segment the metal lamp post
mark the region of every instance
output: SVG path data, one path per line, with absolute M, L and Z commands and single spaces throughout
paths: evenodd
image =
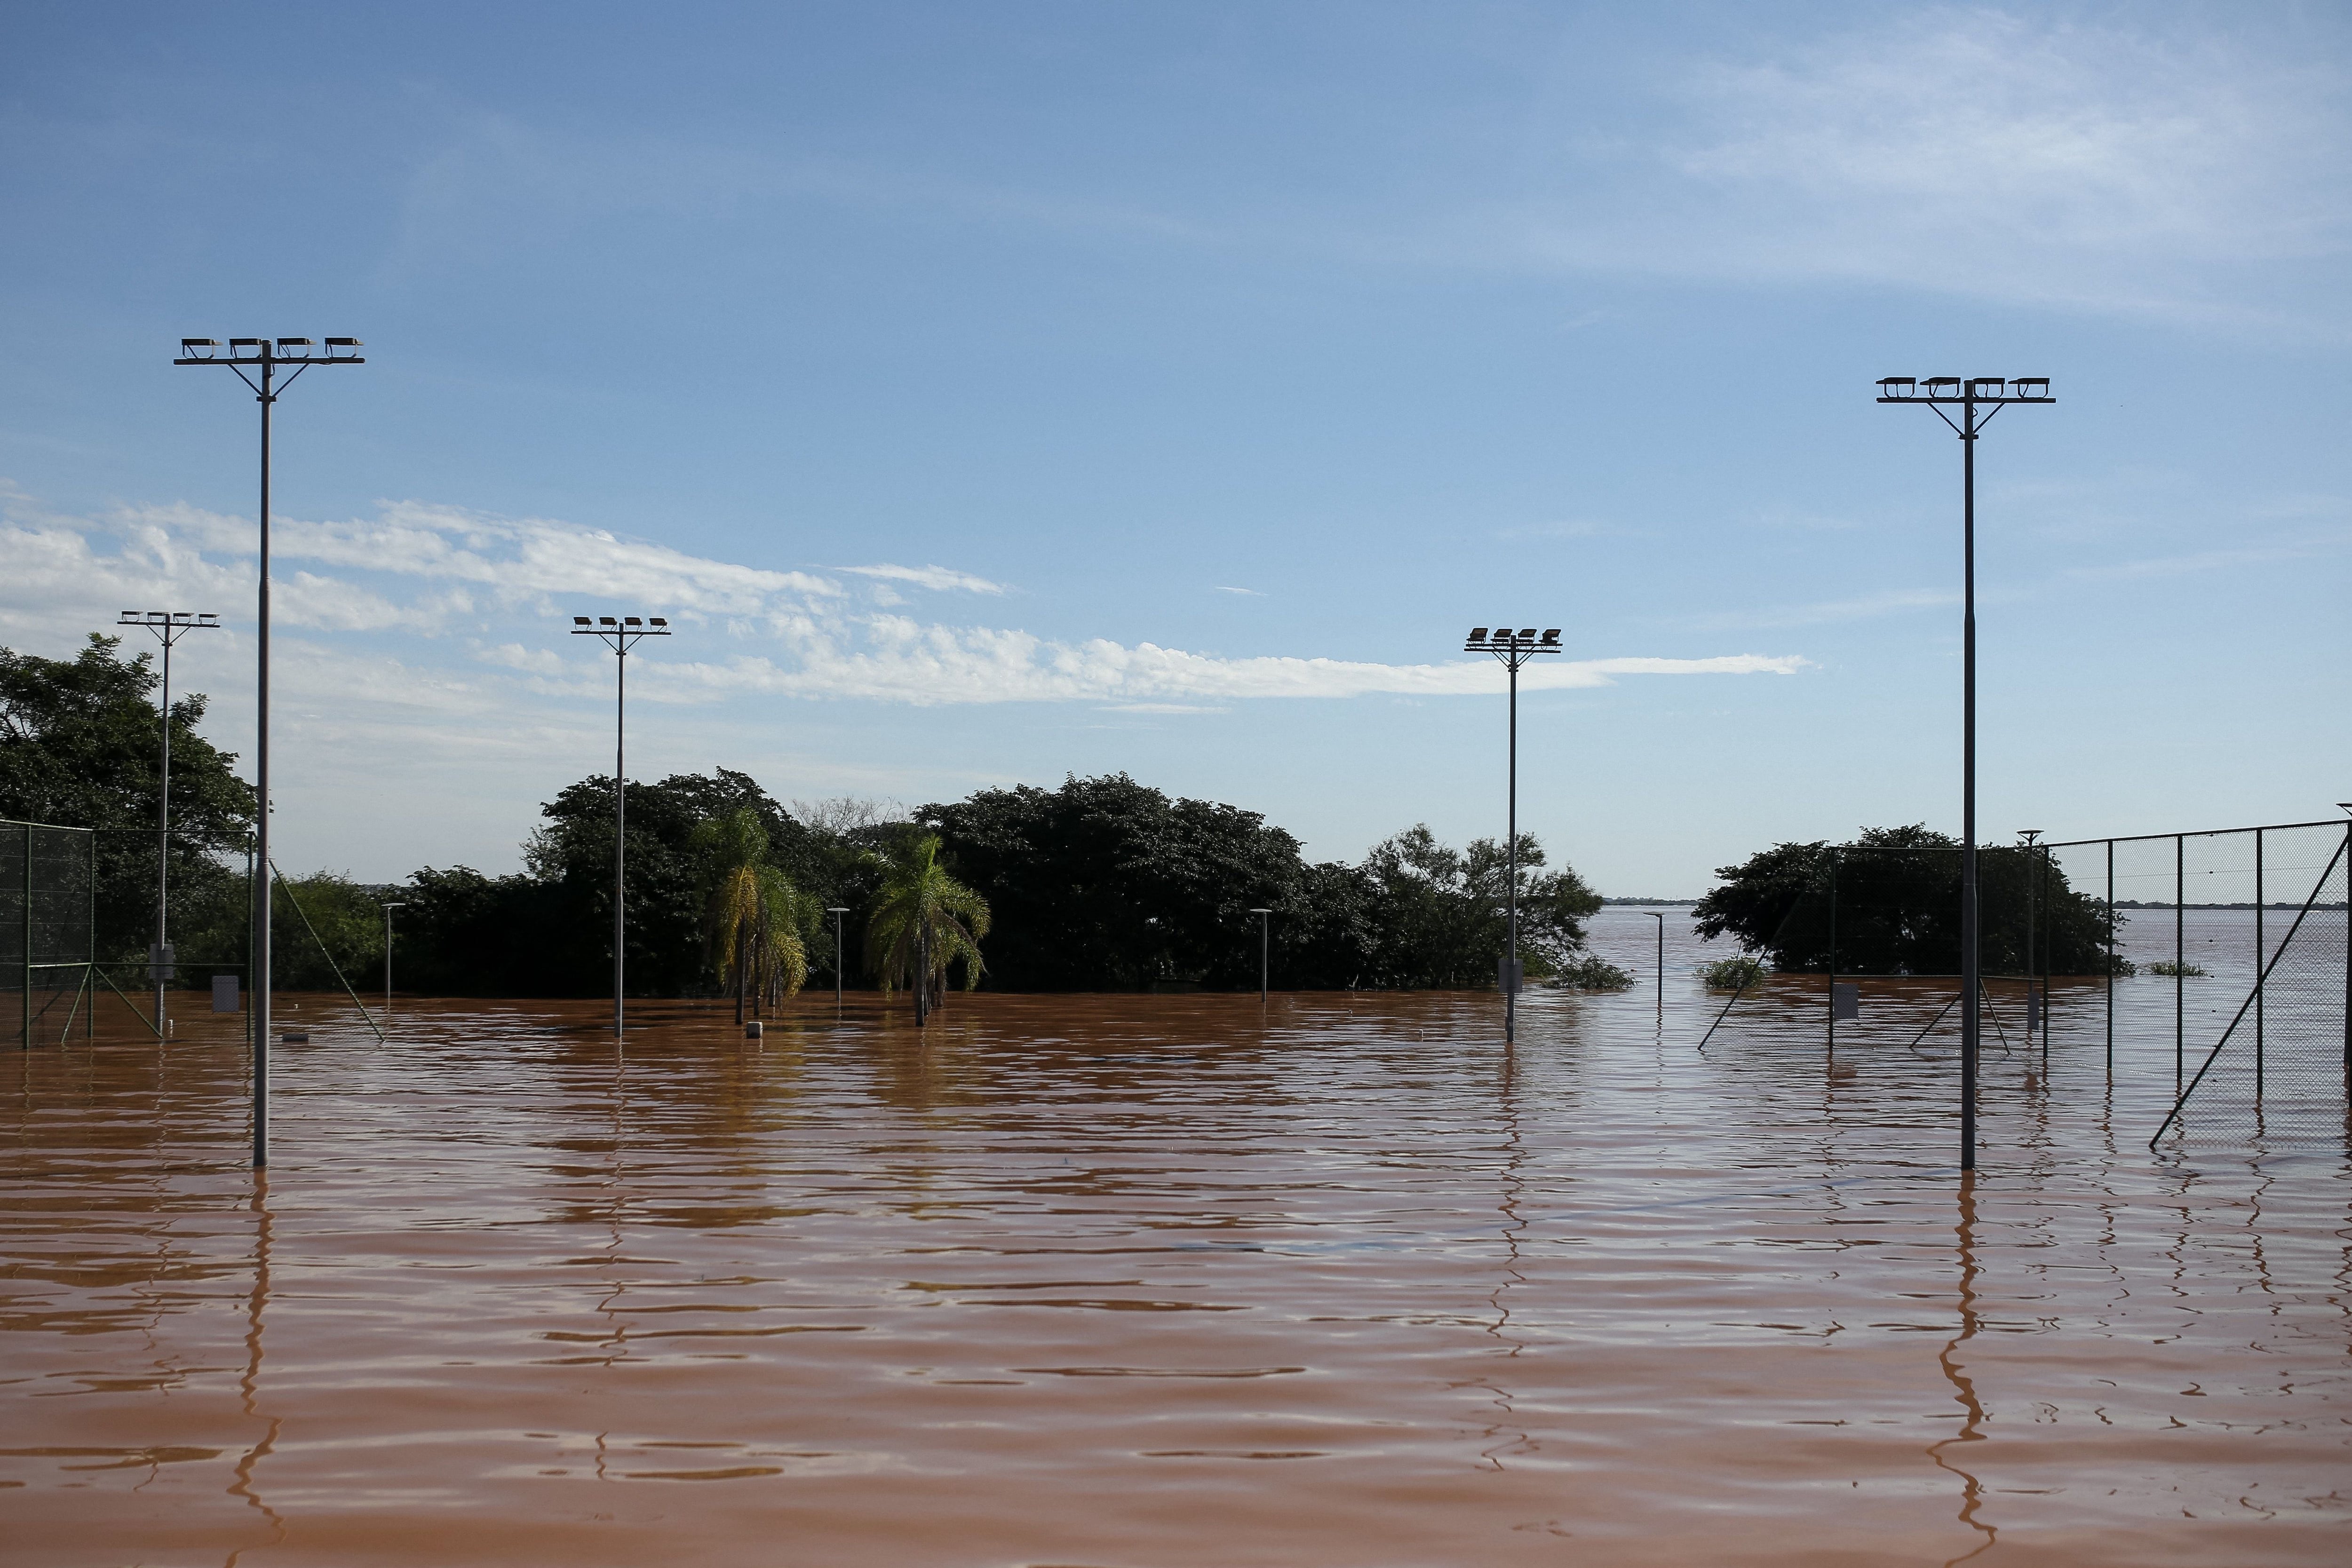
M 2045 982 L 2041 998 L 2040 1017 L 2037 1016 L 2034 961 L 2035 916 L 2034 852 L 2042 830 L 2019 830 L 2018 836 L 2025 852 L 2025 900 L 2026 916 L 2023 956 L 2026 980 L 2026 1037 L 2030 1045 L 2038 1026 L 2042 1031 L 2046 1049 L 2047 1012 L 2047 988 Z
M 1981 430 L 2007 403 L 2053 403 L 2047 377 L 2002 378 L 1891 377 L 1878 381 L 1880 403 L 1927 404 L 1956 433 L 1963 445 L 1963 847 L 1961 904 L 1961 1169 L 1974 1170 L 1980 974 L 1976 827 L 1976 649 L 1974 534 L 1975 447 Z M 1947 409 L 1959 411 L 1958 421 Z
M 1661 912 L 1646 911 L 1656 923 L 1656 1016 L 1659 1028 L 1663 1027 L 1664 952 L 1664 917 Z
M 1560 653 L 1560 629 L 1545 629 L 1538 637 L 1536 628 L 1520 629 L 1475 627 L 1469 632 L 1464 651 L 1491 653 L 1509 673 L 1508 729 L 1507 949 L 1497 976 L 1506 998 L 1506 1046 L 1515 1042 L 1516 1000 L 1522 981 L 1516 915 L 1517 883 L 1516 817 L 1517 703 L 1519 671 L 1539 655 Z
M 166 982 L 173 977 L 173 957 L 168 936 L 169 775 L 171 761 L 171 654 L 179 638 L 194 630 L 220 628 L 214 613 L 154 611 L 142 612 L 125 610 L 119 614 L 118 626 L 142 626 L 157 635 L 163 650 L 159 713 L 162 731 L 161 769 L 159 779 L 159 858 L 155 940 L 150 956 L 149 977 L 153 984 L 153 1026 L 159 1040 L 167 1038 Z
M 844 970 L 845 958 L 843 930 L 843 918 L 848 911 L 846 906 L 828 906 L 827 912 L 835 916 L 836 938 L 835 962 L 836 987 L 836 1015 L 840 1014 L 843 1005 Z
M 614 1028 L 617 1040 L 625 1031 L 625 659 L 631 648 L 646 637 L 669 635 L 667 620 L 658 617 L 574 616 L 572 634 L 595 637 L 604 642 L 616 654 L 615 833 L 614 902 Z
M 231 339 L 226 346 L 212 339 L 183 339 L 175 366 L 217 365 L 230 367 L 256 395 L 261 408 L 257 602 L 256 776 L 257 810 L 252 972 L 249 977 L 253 1029 L 253 1165 L 264 1168 L 268 1158 L 268 1101 L 271 977 L 271 897 L 268 880 L 269 856 L 270 516 L 272 413 L 276 400 L 307 369 L 318 365 L 358 365 L 366 361 L 353 351 L 363 346 L 357 338 L 330 337 L 316 344 L 308 338 Z
M 1255 907 L 1248 911 L 1261 918 L 1261 1004 L 1268 1001 L 1270 972 L 1270 908 Z
M 404 902 L 388 902 L 382 906 L 384 914 L 384 980 L 385 1011 L 388 1021 L 391 1013 L 393 991 L 393 926 L 392 910 L 410 906 Z

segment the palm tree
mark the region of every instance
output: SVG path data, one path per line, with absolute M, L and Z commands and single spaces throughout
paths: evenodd
M 903 984 L 914 991 L 919 1025 L 943 997 L 949 966 L 961 962 L 965 989 L 976 988 L 983 967 L 978 941 L 990 931 L 991 915 L 985 900 L 949 874 L 939 860 L 941 840 L 935 834 L 908 834 L 896 839 L 884 856 L 882 883 L 866 933 L 867 961 L 887 991 Z
M 704 914 L 705 934 L 715 969 L 734 987 L 737 1023 L 743 1023 L 748 995 L 758 1007 L 796 993 L 805 982 L 808 966 L 802 933 L 803 902 L 782 872 L 768 861 L 769 840 L 755 812 L 746 808 L 703 821 L 691 834 L 691 847 L 706 855 L 709 887 Z

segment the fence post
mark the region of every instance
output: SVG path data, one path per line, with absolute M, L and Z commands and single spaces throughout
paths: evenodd
M 2254 830 L 2254 925 L 2256 971 L 2255 996 L 2255 1097 L 2258 1109 L 2263 1101 L 2265 1082 L 2265 999 L 2266 987 L 2264 930 L 2265 876 L 2264 872 L 2264 829 Z
M 2181 1090 L 2184 1067 L 2185 1016 L 2185 836 L 2176 833 L 2176 891 L 2175 906 L 2176 941 L 2175 968 L 2176 998 L 2176 1096 Z
M 86 904 L 88 912 L 88 943 L 85 948 L 85 973 L 83 977 L 89 990 L 91 1007 L 85 1020 L 87 1040 L 94 1041 L 96 1011 L 98 1003 L 95 946 L 95 830 L 85 832 L 87 877 L 86 882 Z M 162 1026 L 159 1020 L 159 1040 Z
M 1827 1050 L 1833 1056 L 1835 1042 L 1836 1001 L 1836 940 L 1837 885 L 1840 862 L 1838 855 L 1832 850 L 1830 863 L 1830 888 L 1828 930 L 1828 975 L 1827 978 L 1828 1019 Z
M 31 984 L 33 973 L 33 830 L 28 822 L 20 828 L 23 847 L 21 928 L 22 934 L 22 999 L 21 1044 L 23 1049 L 29 1051 L 33 1036 L 33 1006 Z
M 2114 1006 L 2116 930 L 2116 913 L 2115 905 L 2115 840 L 2109 839 L 2105 843 L 2106 902 L 2107 928 L 2106 935 L 2105 1014 L 2105 1065 L 2107 1075 L 2112 1079 L 2114 1040 Z

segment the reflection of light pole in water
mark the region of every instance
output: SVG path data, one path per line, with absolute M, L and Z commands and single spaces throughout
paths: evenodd
M 1952 1444 L 1983 1441 L 1984 1409 L 1957 1352 L 1977 1333 L 1979 1324 L 1976 1305 L 1975 1207 L 1972 1172 L 1964 1171 L 1960 1177 L 1957 1231 L 1958 1267 L 1958 1331 L 1938 1354 L 1939 1365 L 1963 1411 L 1964 1426 L 1958 1434 L 1930 1446 L 1927 1452 L 1937 1465 L 1959 1477 L 1963 1483 L 1962 1504 L 1958 1516 L 1959 1521 L 1986 1537 L 1973 1556 L 1994 1544 L 1998 1531 L 1975 1518 L 1982 1500 L 1982 1482 L 1971 1472 L 1947 1461 L 1941 1450 Z
M 1976 639 L 1974 549 L 1974 453 L 1979 433 L 2009 402 L 2053 403 L 2046 376 L 2014 379 L 1931 377 L 1923 384 L 1913 377 L 1888 377 L 1878 382 L 1879 402 L 1928 405 L 1959 436 L 1963 445 L 1963 841 L 1961 902 L 1961 1168 L 1974 1169 L 1980 968 L 1976 827 Z M 1945 407 L 1958 407 L 1962 417 L 1956 423 Z
M 268 1207 L 266 1169 L 256 1173 L 251 1206 L 256 1219 L 254 1281 L 247 1305 L 247 1366 L 239 1383 L 243 1411 L 247 1417 L 268 1422 L 262 1437 L 240 1457 L 233 1469 L 234 1479 L 228 1493 L 241 1497 L 269 1521 L 273 1531 L 271 1545 L 285 1540 L 285 1521 L 253 1490 L 253 1469 L 259 1460 L 272 1452 L 282 1426 L 282 1417 L 263 1416 L 257 1405 L 263 1358 L 264 1312 L 269 1293 L 272 1217 Z
M 1509 673 L 1507 860 L 1507 946 L 1497 977 L 1506 999 L 1506 1044 L 1515 1040 L 1516 1002 L 1521 980 L 1516 908 L 1518 887 L 1516 820 L 1517 703 L 1519 671 L 1539 654 L 1560 653 L 1560 629 L 1544 629 L 1538 641 L 1536 628 L 1514 631 L 1507 627 L 1489 630 L 1484 626 L 1472 629 L 1464 650 L 1489 652 Z
M 1261 917 L 1261 1003 L 1265 1003 L 1268 998 L 1270 966 L 1270 908 L 1255 907 L 1248 912 Z
M 1499 1106 L 1507 1152 L 1502 1169 L 1503 1186 L 1496 1207 L 1505 1222 L 1498 1228 L 1507 1250 L 1503 1269 L 1488 1299 L 1496 1317 L 1485 1332 L 1505 1348 L 1495 1379 L 1484 1384 L 1494 1395 L 1502 1418 L 1487 1428 L 1486 1436 L 1498 1439 L 1479 1455 L 1496 1470 L 1505 1469 L 1504 1454 L 1526 1451 L 1533 1446 L 1528 1431 L 1516 1425 L 1515 1394 L 1504 1384 L 1508 1363 L 1527 1348 L 1527 1341 L 1517 1335 L 1507 1297 L 1509 1289 L 1527 1282 L 1522 1268 L 1522 1235 L 1529 1223 L 1520 1208 L 1527 1184 L 1522 1169 L 1526 1156 L 1516 1096 L 1515 1059 L 1507 1053 L 1503 1060 Z

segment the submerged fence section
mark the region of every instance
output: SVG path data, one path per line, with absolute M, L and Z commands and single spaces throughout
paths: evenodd
M 0 822 L 0 984 L 16 1005 L 6 1012 L 21 1044 L 63 1038 L 77 1018 L 87 1019 L 92 980 L 94 856 L 93 835 L 86 830 L 11 821 Z
M 2054 1040 L 2062 1069 L 2094 1067 L 2132 1079 L 2131 1106 L 2150 1105 L 2144 1137 L 2172 1149 L 2317 1141 L 2342 1144 L 2352 1132 L 2352 925 L 2347 925 L 2347 884 L 2352 884 L 2352 823 L 2340 821 L 1979 848 L 1980 1063 L 2028 1084 L 2048 1082 Z M 1885 1048 L 1932 1054 L 1957 1045 L 1959 1024 L 1960 850 L 1883 833 L 1853 844 L 1782 846 L 1769 873 L 1715 895 L 1726 928 L 1775 973 L 1727 994 L 1706 1040 L 1818 1039 L 1824 1050 L 1861 1058 Z
M 2120 997 L 2111 985 L 2103 1001 L 2105 1034 L 2170 1035 L 2170 1103 L 2149 1142 L 2171 1147 L 2344 1140 L 2352 1111 L 2352 924 L 2347 924 L 2347 876 L 2352 874 L 2352 823 L 2321 822 L 2060 844 L 2051 849 L 2077 885 L 2098 887 L 2118 914 L 2120 970 L 2130 979 Z

